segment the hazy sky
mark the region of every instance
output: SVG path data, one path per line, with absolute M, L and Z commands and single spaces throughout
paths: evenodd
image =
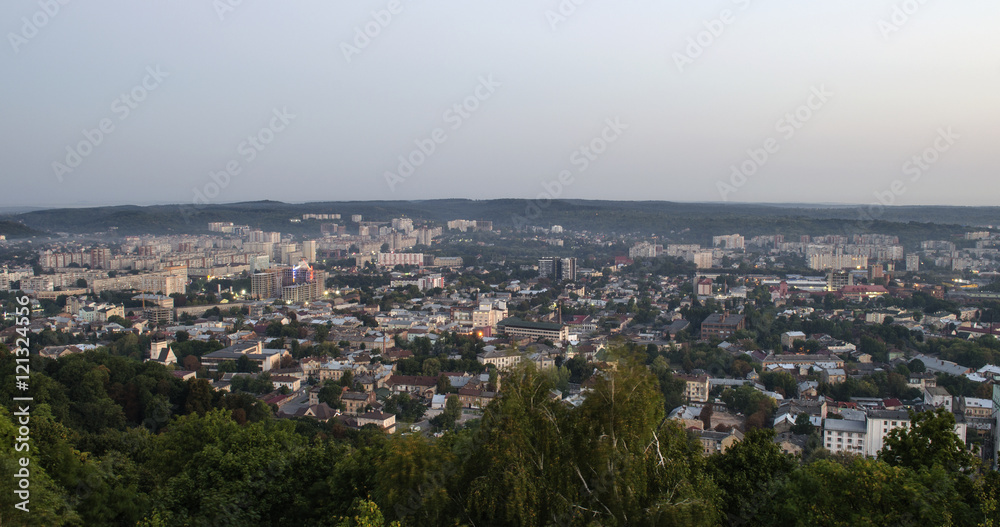
M 2 206 L 227 202 L 268 199 L 296 202 L 326 200 L 535 197 L 544 191 L 561 198 L 768 202 L 827 202 L 919 204 L 997 205 L 1000 126 L 1000 4 L 995 0 L 942 1 L 839 0 L 834 2 L 740 0 L 690 1 L 608 0 L 398 1 L 125 0 L 10 0 L 0 3 L 5 42 L 0 54 Z M 413 159 L 412 175 L 401 159 Z

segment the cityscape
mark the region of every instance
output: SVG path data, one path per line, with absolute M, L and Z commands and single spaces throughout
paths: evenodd
M 695 514 L 697 524 L 739 520 L 776 522 L 781 508 L 812 499 L 794 480 L 813 470 L 903 470 L 887 456 L 909 449 L 915 433 L 950 433 L 948 454 L 938 450 L 939 437 L 922 456 L 943 456 L 990 481 L 997 464 L 997 400 L 1000 390 L 1000 228 L 946 224 L 929 240 L 905 223 L 885 223 L 887 231 L 858 234 L 691 234 L 687 228 L 656 234 L 599 232 L 552 224 L 516 228 L 514 218 L 431 220 L 381 209 L 377 216 L 334 211 L 332 204 L 292 207 L 313 210 L 284 218 L 286 233 L 228 221 L 204 222 L 184 234 L 129 234 L 113 227 L 97 232 L 34 232 L 37 213 L 26 213 L 7 223 L 34 230 L 2 241 L 5 362 L 26 339 L 31 384 L 47 386 L 32 402 L 45 401 L 47 418 L 82 439 L 102 430 L 136 430 L 161 453 L 139 458 L 144 464 L 167 463 L 166 453 L 195 462 L 147 492 L 166 492 L 193 470 L 216 470 L 198 460 L 191 427 L 228 426 L 226 434 L 284 433 L 336 450 L 322 455 L 366 457 L 365 448 L 385 449 L 357 474 L 372 493 L 413 491 L 401 505 L 387 496 L 343 503 L 404 522 L 440 522 L 456 505 L 427 503 L 430 492 L 464 495 L 458 484 L 490 449 L 513 448 L 509 441 L 557 441 L 562 426 L 625 427 L 615 433 L 647 435 L 709 481 L 663 514 Z M 725 479 L 741 463 L 772 463 L 755 484 L 781 485 L 782 502 L 756 504 Z M 500 475 L 515 461 L 544 480 L 539 451 L 490 457 Z M 218 516 L 195 502 L 118 511 L 137 518 L 152 511 Z M 296 475 L 267 463 L 238 485 L 274 484 Z M 376 478 L 421 466 L 421 472 L 455 471 L 410 483 Z M 627 412 L 625 421 L 574 424 L 573 416 Z M 307 455 L 304 443 L 294 448 L 258 445 L 273 456 Z M 101 492 L 141 492 L 139 487 L 99 480 Z M 451 469 L 425 465 L 424 456 L 454 456 Z M 601 452 L 609 446 L 589 435 L 578 440 Z M 526 412 L 530 419 L 557 419 L 529 425 L 509 421 Z M 79 463 L 75 470 L 98 470 L 104 459 Z M 246 471 L 253 452 L 242 451 L 235 462 Z M 568 509 L 564 521 L 570 525 L 588 516 Z M 6 395 L 16 401 L 18 384 L 6 383 Z M 735 494 L 718 504 L 708 492 Z M 584 492 L 578 500 L 611 499 Z M 44 448 L 69 448 L 66 438 Z M 626 397 L 636 389 L 644 390 L 641 400 Z M 459 505 L 465 514 L 481 505 Z M 219 214 L 208 206 L 195 214 Z
M 0 526 L 256 527 L 1000 526 L 1000 216 L 995 183 L 1000 80 L 999 3 L 979 0 L 950 4 L 914 0 L 844 0 L 830 4 L 725 0 L 703 3 L 569 0 L 411 3 L 406 0 L 158 3 L 19 0 L 0 5 L 5 24 L 0 225 Z

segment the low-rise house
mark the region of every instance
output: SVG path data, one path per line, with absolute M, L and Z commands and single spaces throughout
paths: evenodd
M 964 366 L 959 365 L 953 362 L 934 358 L 926 355 L 918 354 L 914 357 L 921 361 L 929 372 L 937 372 L 946 373 L 957 376 L 962 376 L 972 371 L 972 369 Z
M 458 394 L 463 407 L 468 408 L 484 408 L 498 395 L 494 392 L 476 388 L 460 388 Z
M 786 349 L 791 349 L 793 345 L 796 340 L 800 340 L 805 341 L 806 337 L 805 333 L 798 331 L 791 331 L 781 334 L 780 340 L 782 347 Z
M 789 432 L 785 432 L 777 435 L 775 441 L 781 451 L 786 455 L 799 456 L 801 455 L 805 447 L 808 437 L 800 435 L 796 435 Z
M 270 380 L 276 389 L 287 388 L 291 391 L 294 392 L 300 389 L 301 385 L 301 379 L 298 377 L 286 375 L 271 375 Z
M 375 393 L 371 392 L 364 393 L 348 391 L 341 395 L 341 401 L 345 406 L 345 413 L 349 415 L 355 415 L 364 413 L 366 407 L 372 405 L 376 402 Z
M 673 409 L 668 416 L 668 420 L 675 420 L 680 422 L 683 429 L 694 429 L 701 430 L 704 428 L 704 424 L 700 419 L 702 407 L 684 405 Z
M 477 355 L 477 361 L 486 365 L 491 365 L 501 371 L 509 370 L 521 362 L 523 358 L 521 354 L 511 350 L 503 349 L 497 349 L 493 348 L 485 351 Z
M 354 419 L 355 424 L 359 428 L 367 425 L 372 424 L 377 426 L 387 433 L 391 434 L 395 432 L 396 426 L 396 419 L 395 415 L 376 411 L 357 415 Z
M 339 415 L 338 411 L 332 408 L 325 403 L 319 403 L 317 404 L 311 404 L 307 407 L 301 408 L 294 413 L 295 417 L 311 417 L 319 421 L 324 422 Z
M 945 408 L 949 411 L 952 411 L 953 405 L 953 398 L 951 395 L 945 388 L 935 386 L 933 387 L 926 387 L 924 390 L 924 403 L 933 407 L 941 407 Z
M 684 380 L 686 384 L 685 391 L 685 396 L 692 402 L 707 402 L 710 390 L 709 375 L 694 376 L 690 375 L 679 374 L 674 377 Z
M 84 350 L 80 347 L 73 345 L 67 346 L 48 346 L 39 350 L 39 355 L 45 357 L 53 359 L 58 359 L 58 358 L 73 354 L 82 353 Z
M 699 438 L 703 448 L 703 454 L 707 456 L 715 454 L 723 454 L 731 447 L 738 442 L 743 440 L 744 436 L 740 431 L 734 428 L 727 432 L 704 430 L 698 432 Z
M 994 406 L 993 401 L 989 399 L 974 398 L 968 397 L 959 397 L 957 411 L 962 412 L 967 418 L 974 419 L 987 419 L 993 417 Z
M 690 332 L 691 323 L 684 319 L 678 319 L 671 322 L 671 323 L 664 331 L 664 336 L 670 339 L 676 338 L 678 333 L 686 330 Z
M 393 375 L 388 378 L 387 387 L 394 393 L 407 393 L 424 398 L 430 398 L 436 391 L 437 381 L 437 377 L 427 376 L 415 376 Z
M 936 377 L 934 374 L 927 372 L 920 372 L 918 373 L 910 373 L 907 384 L 907 388 L 914 388 L 922 390 L 928 387 L 936 387 Z
M 732 336 L 739 330 L 745 329 L 746 325 L 746 321 L 744 315 L 725 314 L 727 313 L 720 314 L 717 313 L 709 315 L 702 323 L 701 328 L 701 339 L 706 340 L 714 338 L 724 340 Z
M 819 384 L 818 381 L 803 381 L 798 384 L 798 391 L 799 397 L 818 397 L 818 388 Z
M 831 384 L 838 384 L 846 381 L 846 373 L 844 369 L 840 368 L 825 368 L 821 370 L 821 378 L 824 383 Z

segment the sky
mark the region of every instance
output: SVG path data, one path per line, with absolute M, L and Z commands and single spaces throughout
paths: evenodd
M 1 105 L 0 207 L 233 202 L 268 199 L 284 201 L 536 198 L 796 203 L 996 205 L 1000 103 L 1000 4 L 994 0 L 840 0 L 833 2 L 738 0 L 578 0 L 430 1 L 208 0 L 134 1 L 12 0 L 0 3 L 0 101 Z

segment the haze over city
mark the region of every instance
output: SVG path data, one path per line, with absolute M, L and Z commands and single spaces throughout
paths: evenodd
M 544 192 L 559 198 L 692 201 L 987 205 L 998 155 L 994 144 L 1000 82 L 1000 57 L 995 28 L 1000 9 L 996 2 L 847 1 L 820 3 L 733 1 L 698 2 L 582 2 L 406 3 L 371 1 L 335 5 L 314 1 L 275 3 L 230 0 L 152 4 L 117 1 L 94 3 L 5 2 L 0 8 L 8 43 L 0 58 L 5 73 L 0 89 L 6 107 L 0 137 L 5 144 L 2 206 L 73 206 L 119 204 L 191 203 L 208 190 L 212 204 L 267 199 L 288 201 L 515 197 L 532 199 Z

